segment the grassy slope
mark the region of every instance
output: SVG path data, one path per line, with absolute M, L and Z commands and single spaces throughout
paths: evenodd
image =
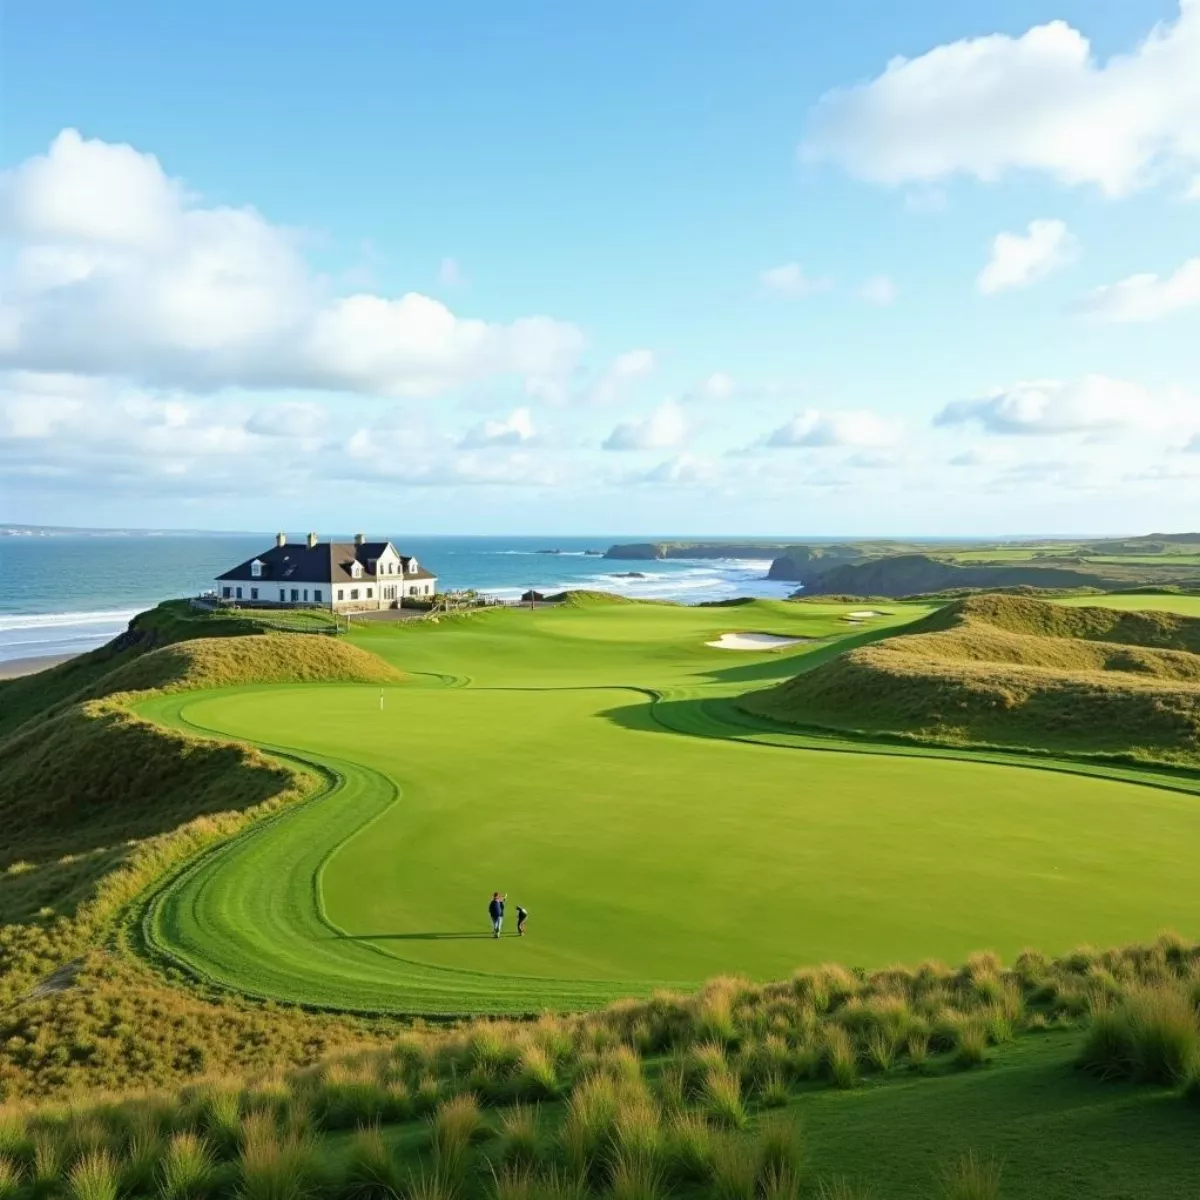
M 1097 779 L 921 757 L 813 753 L 812 745 L 782 736 L 765 746 L 721 713 L 720 698 L 832 657 L 844 643 L 818 642 L 797 652 L 747 656 L 706 648 L 707 638 L 729 628 L 844 635 L 846 607 L 764 604 L 725 611 L 630 605 L 494 614 L 360 635 L 365 644 L 431 682 L 469 686 L 392 688 L 380 712 L 377 692 L 355 688 L 280 689 L 155 700 L 152 715 L 296 750 L 348 776 L 348 788 L 241 840 L 160 899 L 154 913 L 157 939 L 206 975 L 268 994 L 368 1009 L 505 1010 L 594 1003 L 665 980 L 694 981 L 716 970 L 740 969 L 761 977 L 829 956 L 870 964 L 931 953 L 957 957 L 983 942 L 1010 952 L 1031 941 L 1062 950 L 1077 940 L 1133 937 L 1190 917 L 1200 896 L 1189 863 L 1200 838 L 1200 810 L 1191 796 Z M 481 937 L 485 897 L 499 886 L 535 913 L 530 939 L 498 946 Z M 311 905 L 309 882 L 322 863 L 323 912 Z M 682 732 L 709 734 L 705 740 L 665 736 L 659 715 Z M 930 611 L 897 607 L 892 621 Z M 652 708 L 638 687 L 666 697 Z
M 858 731 L 889 732 L 938 741 L 1014 746 L 1081 754 L 1110 753 L 1158 762 L 1200 762 L 1200 620 L 1162 611 L 1136 612 L 1114 608 L 1066 606 L 1017 597 L 983 595 L 949 605 L 897 639 L 855 650 L 775 688 L 750 694 L 741 703 L 748 712 L 786 722 Z

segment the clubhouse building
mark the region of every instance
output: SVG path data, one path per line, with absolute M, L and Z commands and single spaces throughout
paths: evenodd
M 359 533 L 352 543 L 318 541 L 316 533 L 309 533 L 304 543 L 290 544 L 285 534 L 278 533 L 274 547 L 218 576 L 215 582 L 216 597 L 225 602 L 266 607 L 320 607 L 337 612 L 359 612 L 398 608 L 406 601 L 428 601 L 436 591 L 437 578 L 413 557 L 401 555 L 390 541 L 369 542 Z

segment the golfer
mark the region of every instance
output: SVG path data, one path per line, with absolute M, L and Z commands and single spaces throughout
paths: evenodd
M 488 907 L 488 911 L 492 922 L 493 938 L 500 938 L 506 897 L 496 890 L 493 895 Z
M 516 909 L 517 917 L 517 931 L 519 936 L 524 936 L 525 929 L 524 929 L 528 914 L 527 910 L 519 904 Z

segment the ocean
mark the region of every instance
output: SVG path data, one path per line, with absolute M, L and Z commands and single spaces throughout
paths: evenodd
M 215 576 L 272 544 L 273 535 L 197 534 L 55 534 L 0 537 L 0 662 L 30 657 L 81 653 L 100 645 L 122 632 L 133 615 L 166 599 L 190 596 L 212 587 Z M 783 597 L 796 585 L 765 580 L 770 559 L 686 560 L 635 562 L 602 559 L 584 553 L 635 538 L 455 537 L 398 537 L 391 538 L 403 554 L 412 554 L 438 574 L 441 589 L 472 589 L 503 599 L 514 599 L 530 587 L 543 591 L 590 587 L 648 599 L 668 599 L 691 603 L 745 595 Z

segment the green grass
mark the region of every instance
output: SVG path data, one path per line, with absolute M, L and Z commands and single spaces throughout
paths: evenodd
M 295 753 L 327 769 L 337 785 L 209 854 L 156 895 L 146 915 L 145 932 L 157 952 L 226 987 L 297 1002 L 382 1012 L 506 1012 L 583 1007 L 732 970 L 762 979 L 829 958 L 869 966 L 928 956 L 959 958 L 982 944 L 1009 955 L 1030 942 L 1056 953 L 1078 943 L 1142 939 L 1169 925 L 1189 926 L 1200 895 L 1193 863 L 1200 846 L 1200 803 L 1186 791 L 1136 785 L 1150 776 L 1043 770 L 929 754 L 852 753 L 853 747 L 753 727 L 729 712 L 722 699 L 787 676 L 879 635 L 871 628 L 846 626 L 848 606 L 760 602 L 728 610 L 631 605 L 481 614 L 354 635 L 416 682 L 385 689 L 348 686 L 249 688 L 158 697 L 140 706 L 144 716 Z M 745 655 L 704 646 L 718 633 L 742 628 L 823 639 L 783 652 Z M 531 910 L 529 936 L 491 941 L 483 908 L 497 887 Z M 929 613 L 929 607 L 887 605 L 883 628 Z
M 1109 594 L 1059 598 L 1051 602 L 1070 607 L 1101 607 L 1127 611 L 1174 613 L 1191 617 L 1200 617 L 1200 594 L 1109 593 Z

